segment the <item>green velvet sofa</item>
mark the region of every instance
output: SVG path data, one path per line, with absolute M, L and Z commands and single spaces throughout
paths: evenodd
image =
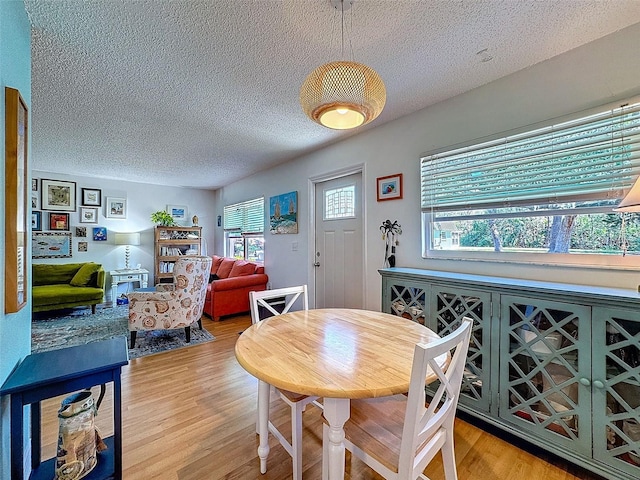
M 83 263 L 55 264 L 32 264 L 32 311 L 36 312 L 68 308 L 79 306 L 90 306 L 95 314 L 97 304 L 102 303 L 104 296 L 105 272 L 101 265 L 91 262 Z

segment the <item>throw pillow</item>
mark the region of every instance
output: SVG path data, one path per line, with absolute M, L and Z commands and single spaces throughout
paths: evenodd
M 221 264 L 225 257 L 221 257 L 214 255 L 212 259 L 211 275 L 212 274 L 216 274 Z
M 234 277 L 250 275 L 255 272 L 255 264 L 245 261 L 236 261 L 228 277 Z
M 83 287 L 88 286 L 93 274 L 97 272 L 101 267 L 101 265 L 92 262 L 88 262 L 81 266 L 74 276 L 70 281 L 70 285 L 78 287 Z
M 216 273 L 220 279 L 223 279 L 228 278 L 232 268 L 235 263 L 236 260 L 231 258 L 224 258 L 221 264 Z

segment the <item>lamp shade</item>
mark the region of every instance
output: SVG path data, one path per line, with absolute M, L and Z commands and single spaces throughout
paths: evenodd
M 383 81 L 375 71 L 367 66 L 359 63 L 348 61 L 335 61 L 320 66 L 309 74 L 301 87 L 300 94 L 300 103 L 305 114 L 315 122 L 332 129 L 348 129 L 357 127 L 368 123 L 375 119 L 383 110 L 386 100 L 386 90 Z
M 614 210 L 620 212 L 640 212 L 640 177 L 638 177 L 633 185 L 629 191 L 626 195 Z
M 130 233 L 115 233 L 115 245 L 133 245 L 135 246 L 140 245 L 140 233 Z

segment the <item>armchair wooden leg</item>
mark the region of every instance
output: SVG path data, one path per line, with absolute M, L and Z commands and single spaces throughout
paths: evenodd
M 136 332 L 135 330 L 130 332 L 130 347 L 128 348 L 134 348 L 137 334 L 137 330 Z
M 92 314 L 95 314 L 96 312 L 96 306 L 98 305 L 94 304 L 92 306 L 91 304 Z
M 198 325 L 200 330 L 202 330 L 202 321 L 201 317 L 198 321 Z
M 190 326 L 186 326 L 185 329 L 186 343 L 190 343 L 190 336 L 191 338 L 190 331 Z

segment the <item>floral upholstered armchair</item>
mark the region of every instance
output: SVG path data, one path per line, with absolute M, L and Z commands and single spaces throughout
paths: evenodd
M 212 258 L 205 256 L 186 256 L 175 261 L 173 272 L 174 284 L 159 284 L 154 292 L 134 292 L 127 295 L 129 303 L 129 316 L 130 348 L 134 348 L 137 331 L 174 329 L 185 328 L 186 343 L 190 343 L 190 326 L 197 321 L 202 329 L 201 319 L 203 312 L 207 286 L 212 262 Z

